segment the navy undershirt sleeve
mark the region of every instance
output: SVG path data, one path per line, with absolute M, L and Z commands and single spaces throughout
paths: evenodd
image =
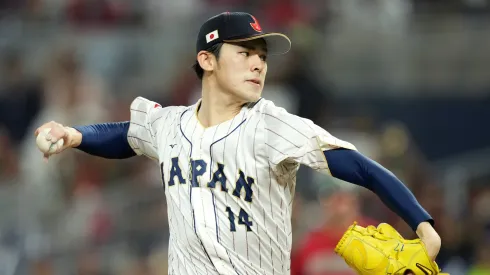
M 333 177 L 367 188 L 376 194 L 383 202 L 388 207 L 400 217 L 415 231 L 420 222 L 429 221 L 433 226 L 434 222 L 432 218 L 417 201 L 415 197 L 405 185 L 391 172 L 374 161 L 354 150 L 342 149 L 326 150 L 324 153 L 331 173 Z
M 129 158 L 136 155 L 135 153 L 129 144 L 127 137 L 130 124 L 129 122 L 115 122 L 113 123 L 106 123 L 82 126 L 78 126 L 72 127 L 82 133 L 82 140 L 80 145 L 76 148 L 89 154 L 109 159 L 122 159 Z

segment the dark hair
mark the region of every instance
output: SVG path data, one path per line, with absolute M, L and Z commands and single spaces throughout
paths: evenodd
M 207 51 L 214 55 L 215 55 L 216 59 L 219 59 L 220 51 L 223 44 L 224 43 L 217 43 L 205 51 Z M 202 68 L 199 64 L 197 60 L 196 60 L 194 65 L 192 66 L 197 76 L 201 81 L 202 79 L 204 74 L 204 70 Z

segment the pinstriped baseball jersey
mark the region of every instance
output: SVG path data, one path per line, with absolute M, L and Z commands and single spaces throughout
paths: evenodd
M 323 151 L 341 147 L 355 150 L 354 145 L 336 138 L 309 120 L 290 114 L 266 99 L 244 105 L 239 113 L 233 118 L 220 124 L 206 128 L 198 122 L 197 113 L 200 102 L 188 107 L 180 106 L 162 107 L 156 103 L 138 96 L 131 105 L 131 124 L 128 134 L 129 143 L 135 152 L 155 160 L 159 163 L 167 201 L 170 232 L 169 257 L 169 274 L 290 274 L 290 255 L 292 242 L 291 213 L 296 181 L 296 173 L 300 164 L 328 173 L 328 166 Z

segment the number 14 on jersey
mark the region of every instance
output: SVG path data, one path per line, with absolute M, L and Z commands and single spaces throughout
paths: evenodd
M 238 224 L 247 226 L 246 227 L 247 231 L 252 231 L 250 227 L 254 224 L 250 221 L 248 213 L 244 211 L 244 210 L 240 208 L 240 211 L 238 215 Z M 235 215 L 229 206 L 228 208 L 227 206 L 226 210 L 228 213 L 228 215 L 230 223 L 230 231 L 234 232 L 236 231 L 235 216 Z

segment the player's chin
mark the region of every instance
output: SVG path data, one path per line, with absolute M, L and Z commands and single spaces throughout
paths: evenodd
M 260 99 L 261 95 L 261 93 L 256 93 L 258 94 L 254 94 L 247 97 L 246 101 L 249 102 L 254 102 Z
M 248 102 L 254 102 L 260 99 L 262 92 L 262 87 L 256 87 L 258 88 L 246 89 L 243 94 L 245 98 Z

